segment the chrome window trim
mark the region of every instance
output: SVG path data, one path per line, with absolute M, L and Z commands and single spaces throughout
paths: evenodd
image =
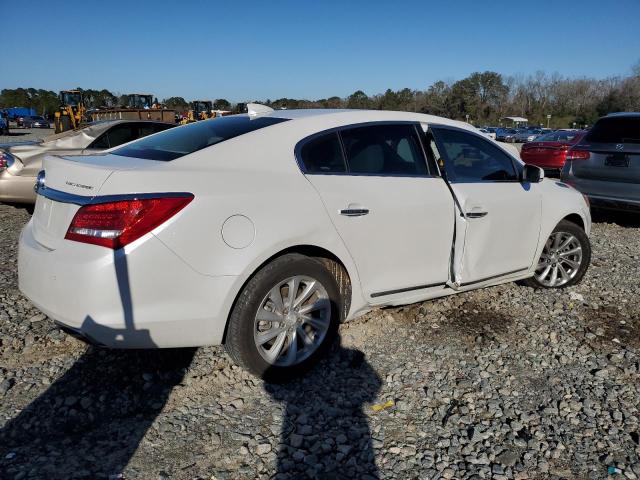
M 303 138 L 297 142 L 294 148 L 294 156 L 299 169 L 304 175 L 339 176 L 364 177 L 388 177 L 411 178 L 441 178 L 438 174 L 430 172 L 431 169 L 423 148 L 419 149 L 421 150 L 427 171 L 427 174 L 383 174 L 361 173 L 353 173 L 348 170 L 348 163 L 342 139 L 340 132 L 354 128 L 385 125 L 413 125 L 421 146 L 420 122 L 408 120 L 388 121 L 382 120 L 357 123 L 343 125 L 320 131 Z M 301 149 L 307 143 L 317 138 L 334 132 L 338 134 L 346 169 L 346 172 L 308 172 L 305 167 L 301 155 Z
M 154 198 L 181 197 L 193 197 L 193 194 L 186 192 L 170 192 L 148 193 L 117 194 L 111 195 L 102 195 L 86 196 L 69 193 L 44 186 L 37 188 L 36 193 L 48 199 L 58 202 L 65 203 L 69 203 L 81 206 L 99 204 L 127 200 L 133 200 Z

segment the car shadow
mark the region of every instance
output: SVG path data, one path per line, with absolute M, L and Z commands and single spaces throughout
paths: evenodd
M 336 479 L 379 479 L 372 442 L 372 436 L 364 409 L 365 404 L 375 399 L 381 387 L 381 379 L 368 362 L 362 351 L 340 347 L 339 337 L 330 354 L 314 368 L 299 378 L 285 384 L 266 384 L 265 389 L 273 399 L 285 405 L 277 462 L 276 474 L 272 478 L 281 480 L 306 478 L 323 480 Z
M 626 228 L 640 228 L 640 212 L 623 211 L 593 208 L 591 210 L 592 221 L 595 223 L 613 223 Z
M 181 383 L 197 349 L 113 350 L 90 346 L 67 371 L 15 417 L 8 421 L 0 431 L 0 478 L 125 478 L 122 474 L 146 433 L 165 405 L 173 388 Z M 155 346 L 147 330 L 136 328 L 133 315 L 127 258 L 123 250 L 115 250 L 113 256 L 124 318 L 124 328 L 111 328 L 98 323 L 88 316 L 84 319 L 81 330 L 103 343 L 117 345 L 131 340 L 136 344 L 151 347 Z M 51 362 L 48 367 L 55 368 L 56 362 Z

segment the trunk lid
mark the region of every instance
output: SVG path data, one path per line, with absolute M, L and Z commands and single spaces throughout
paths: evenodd
M 640 184 L 640 143 L 626 143 L 622 144 L 606 143 L 590 143 L 588 144 L 580 144 L 573 148 L 580 150 L 586 150 L 590 152 L 589 159 L 583 160 L 576 160 L 572 162 L 572 169 L 575 177 L 593 180 L 624 183 Z
M 32 221 L 34 237 L 41 245 L 52 250 L 58 248 L 63 241 L 69 225 L 83 200 L 89 200 L 97 195 L 106 181 L 113 172 L 119 170 L 133 169 L 142 165 L 148 165 L 149 161 L 106 154 L 90 156 L 70 156 L 66 157 L 46 156 L 44 160 L 44 191 L 55 190 L 54 194 L 48 198 L 41 194 L 37 195 Z

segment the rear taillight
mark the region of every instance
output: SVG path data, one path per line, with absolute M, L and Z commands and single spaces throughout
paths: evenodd
M 141 237 L 165 222 L 185 207 L 193 198 L 192 194 L 187 196 L 135 199 L 88 205 L 83 206 L 77 211 L 65 235 L 65 239 L 102 246 L 113 249 L 119 249 Z
M 590 157 L 590 153 L 588 150 L 584 150 L 578 149 L 573 148 L 573 149 L 568 150 L 566 159 L 569 160 L 588 160 Z
M 4 170 L 12 166 L 15 160 L 15 157 L 14 157 L 10 154 L 8 152 L 0 151 L 0 171 Z

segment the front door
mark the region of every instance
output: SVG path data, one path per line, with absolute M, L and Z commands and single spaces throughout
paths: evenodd
M 479 135 L 461 129 L 446 127 L 432 127 L 431 131 L 435 138 L 434 154 L 443 157 L 448 180 L 463 213 L 458 219 L 457 226 L 456 258 L 454 262 L 454 281 L 463 286 L 505 275 L 522 273 L 532 265 L 538 244 L 541 220 L 541 198 L 536 185 L 520 182 L 519 166 L 511 157 L 496 145 Z

